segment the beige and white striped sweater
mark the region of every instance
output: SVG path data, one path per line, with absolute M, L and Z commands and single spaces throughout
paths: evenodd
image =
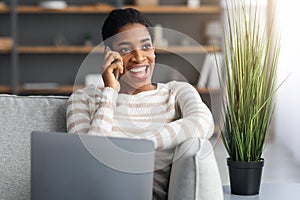
M 195 137 L 208 138 L 212 135 L 214 125 L 211 113 L 207 107 L 202 101 L 196 90 L 189 83 L 173 81 L 165 84 L 157 83 L 157 89 L 139 93 L 134 95 L 122 94 L 118 94 L 114 89 L 107 87 L 101 90 L 92 85 L 81 90 L 78 90 L 72 94 L 68 102 L 67 111 L 67 128 L 69 133 L 85 134 L 106 136 L 119 137 L 145 138 L 153 141 L 156 149 L 155 158 L 155 167 L 153 191 L 153 199 L 167 199 L 168 183 L 174 148 L 179 144 L 189 138 Z

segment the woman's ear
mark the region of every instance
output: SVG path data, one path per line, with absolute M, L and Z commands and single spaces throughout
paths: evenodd
M 155 46 L 156 45 L 152 44 L 154 53 L 154 57 L 156 57 L 155 50 Z

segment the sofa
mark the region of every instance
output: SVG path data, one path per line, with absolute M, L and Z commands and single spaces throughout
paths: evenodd
M 66 104 L 68 97 L 64 96 L 21 96 L 0 94 L 0 185 L 0 200 L 30 200 L 30 138 L 31 132 L 35 130 L 44 131 L 49 131 L 66 132 Z M 177 147 L 174 154 L 181 155 L 180 158 L 173 162 L 170 176 L 169 185 L 168 199 L 195 199 L 216 200 L 223 199 L 223 194 L 220 176 L 217 164 L 211 143 L 207 140 L 195 139 L 197 140 L 188 140 Z

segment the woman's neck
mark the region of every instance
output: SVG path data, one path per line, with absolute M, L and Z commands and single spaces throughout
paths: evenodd
M 132 94 L 130 95 L 139 94 L 137 93 L 148 91 L 157 89 L 156 88 L 156 86 L 151 84 L 151 83 L 144 85 L 138 88 L 131 87 L 131 86 L 125 83 L 122 83 L 121 86 L 120 92 L 118 93 L 127 94 Z

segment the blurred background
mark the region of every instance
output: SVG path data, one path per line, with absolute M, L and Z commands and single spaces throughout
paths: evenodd
M 214 63 L 215 52 L 220 61 L 222 67 L 222 49 L 224 17 L 223 0 L 67 0 L 63 1 L 27 0 L 0 0 L 0 93 L 5 94 L 28 95 L 69 95 L 75 90 L 92 83 L 103 87 L 100 68 L 103 57 L 103 47 L 101 37 L 101 28 L 105 18 L 112 9 L 122 7 L 134 7 L 145 13 L 153 23 L 154 27 L 157 62 L 152 82 L 167 82 L 171 80 L 185 81 L 192 84 L 212 111 L 217 126 L 219 119 L 219 91 L 216 67 Z M 270 29 L 272 12 L 275 12 L 274 30 L 281 35 L 281 50 L 277 77 L 278 85 L 285 80 L 276 94 L 275 109 L 272 128 L 270 132 L 264 154 L 266 161 L 264 181 L 271 182 L 300 182 L 300 133 L 298 129 L 300 109 L 298 105 L 300 101 L 300 93 L 298 88 L 300 84 L 300 65 L 298 49 L 300 45 L 300 29 L 297 22 L 300 18 L 300 2 L 293 0 L 267 0 L 262 3 L 265 9 L 266 23 Z M 216 133 L 212 140 L 215 145 L 215 150 L 224 185 L 228 183 L 227 167 L 225 161 L 227 155 L 223 146 L 216 126 Z

